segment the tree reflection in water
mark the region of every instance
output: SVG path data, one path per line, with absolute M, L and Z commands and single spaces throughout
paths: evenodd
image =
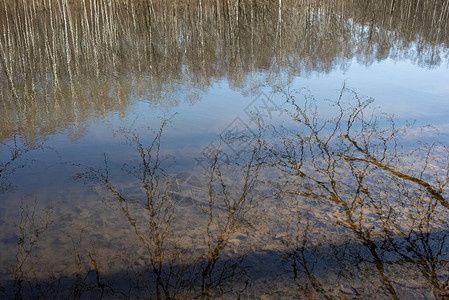
M 30 227 L 35 234 L 20 236 L 19 249 L 15 280 L 3 285 L 2 292 L 9 297 L 44 294 L 69 297 L 116 297 L 195 298 L 279 296 L 297 296 L 309 298 L 368 297 L 375 293 L 382 298 L 434 297 L 443 299 L 448 293 L 447 201 L 448 165 L 448 148 L 438 143 L 417 145 L 407 141 L 413 132 L 413 126 L 397 127 L 394 119 L 372 108 L 371 99 L 366 99 L 344 86 L 337 100 L 329 106 L 334 117 L 321 117 L 331 113 L 303 91 L 283 93 L 292 123 L 282 126 L 259 125 L 252 139 L 236 152 L 226 153 L 224 144 L 211 154 L 202 175 L 196 174 L 201 191 L 186 196 L 176 183 L 167 158 L 161 154 L 163 134 L 171 119 L 165 120 L 148 145 L 133 131 L 122 132 L 137 151 L 135 159 L 119 166 L 110 162 L 106 153 L 102 168 L 82 167 L 86 170 L 74 177 L 94 186 L 103 199 L 103 206 L 114 211 L 114 220 L 106 232 L 111 235 L 122 226 L 128 226 L 128 236 L 122 237 L 127 247 L 113 248 L 114 258 L 105 256 L 104 251 L 89 235 L 95 234 L 95 227 L 85 226 L 77 237 L 70 235 L 72 268 L 68 267 L 62 277 L 38 277 L 39 260 L 27 260 L 43 235 L 54 226 L 63 226 L 64 218 L 35 225 L 34 213 L 24 214 L 18 228 Z M 222 144 L 244 137 L 227 135 Z M 118 266 L 114 272 L 108 265 L 112 258 Z M 131 175 L 125 181 L 121 173 Z
M 448 248 L 446 244 L 449 170 L 447 146 L 437 143 L 416 143 L 411 126 L 398 126 L 396 120 L 372 108 L 370 100 L 345 87 L 329 107 L 304 92 L 283 91 L 294 76 L 307 76 L 313 72 L 328 73 L 356 59 L 366 66 L 385 59 L 406 58 L 424 67 L 438 66 L 447 54 L 449 1 L 413 0 L 357 1 L 353 0 L 213 1 L 143 1 L 53 0 L 19 1 L 5 0 L 0 7 L 0 140 L 6 158 L 0 162 L 0 197 L 7 194 L 7 204 L 0 212 L 18 223 L 13 234 L 1 217 L 0 296 L 7 298 L 214 298 L 263 297 L 346 298 L 364 297 L 395 298 L 444 298 L 448 296 Z M 36 141 L 71 127 L 74 142 L 83 136 L 92 116 L 105 116 L 114 111 L 123 119 L 134 101 L 145 100 L 154 106 L 176 107 L 181 96 L 194 104 L 201 92 L 224 78 L 232 88 L 249 95 L 262 84 L 280 87 L 289 119 L 285 126 L 258 124 L 249 135 L 222 134 L 219 146 L 202 161 L 203 171 L 179 172 L 174 161 L 165 157 L 163 135 L 171 119 L 165 120 L 149 142 L 132 129 L 120 132 L 136 150 L 134 159 L 115 158 L 113 153 L 105 153 L 102 167 L 72 165 L 78 173 L 73 179 L 83 180 L 97 192 L 79 203 L 46 206 L 47 199 L 32 199 L 32 205 L 24 201 L 14 216 L 12 191 L 20 169 L 31 165 L 28 153 L 40 147 Z
M 136 98 L 146 100 L 155 106 L 176 107 L 181 99 L 195 103 L 202 92 L 219 80 L 226 79 L 232 88 L 247 93 L 257 90 L 261 74 L 266 84 L 276 85 L 283 81 L 289 82 L 293 76 L 308 76 L 314 73 L 328 73 L 338 68 L 346 69 L 353 58 L 367 66 L 389 58 L 395 60 L 405 58 L 425 67 L 433 67 L 441 64 L 447 56 L 449 6 L 446 1 L 420 0 L 408 0 L 356 1 L 352 0 L 212 1 L 185 0 L 181 1 L 141 0 L 118 1 L 83 0 L 79 1 L 55 0 L 17 1 L 5 0 L 0 7 L 0 111 L 0 140 L 8 137 L 17 132 L 32 141 L 38 137 L 54 134 L 58 129 L 71 128 L 74 141 L 80 138 L 86 133 L 85 122 L 92 116 L 104 116 L 116 110 L 123 118 Z
M 122 216 L 128 223 L 136 237 L 134 241 L 140 243 L 146 251 L 143 258 L 148 267 L 136 270 L 131 281 L 130 297 L 144 295 L 159 298 L 172 299 L 197 297 L 203 299 L 221 296 L 228 293 L 239 295 L 246 289 L 245 270 L 240 265 L 245 256 L 232 257 L 228 251 L 230 238 L 244 228 L 249 229 L 248 218 L 255 201 L 254 191 L 258 174 L 262 165 L 261 158 L 262 144 L 260 140 L 250 152 L 248 157 L 232 164 L 234 176 L 242 172 L 241 182 L 233 182 L 224 176 L 223 169 L 229 168 L 229 162 L 224 164 L 219 160 L 220 152 L 214 153 L 209 162 L 209 170 L 201 176 L 207 183 L 199 199 L 184 199 L 185 203 L 190 201 L 196 205 L 191 208 L 201 217 L 196 221 L 198 228 L 187 228 L 185 223 L 177 222 L 184 209 L 177 206 L 180 193 L 175 190 L 173 184 L 175 180 L 163 166 L 165 160 L 160 158 L 161 140 L 164 129 L 171 120 L 166 119 L 148 147 L 144 146 L 140 138 L 132 131 L 123 131 L 128 141 L 136 147 L 139 159 L 123 164 L 121 171 L 133 175 L 135 179 L 131 192 L 122 191 L 121 185 L 110 178 L 112 171 L 105 154 L 104 168 L 90 168 L 85 172 L 77 174 L 74 178 L 95 184 L 105 192 L 104 196 L 110 206 L 114 206 L 114 201 Z M 185 248 L 182 238 L 189 234 L 189 230 L 202 232 L 191 249 Z M 106 285 L 99 278 L 98 282 L 102 296 Z M 122 258 L 125 267 L 130 256 L 127 252 Z M 98 267 L 94 264 L 97 277 L 100 278 Z M 110 292 L 118 293 L 111 287 L 106 287 Z M 199 247 L 195 243 L 201 243 Z
M 301 102 L 289 93 L 288 101 L 293 107 L 292 117 L 299 125 L 291 132 L 277 132 L 284 146 L 272 145 L 273 164 L 282 168 L 283 182 L 280 192 L 288 197 L 295 212 L 287 229 L 286 245 L 289 250 L 286 256 L 291 262 L 295 281 L 300 291 L 311 297 L 315 291 L 328 299 L 338 290 L 338 283 L 351 295 L 368 296 L 374 291 L 383 291 L 386 297 L 396 298 L 409 297 L 423 287 L 422 295 L 429 296 L 424 289 L 430 288 L 435 298 L 447 297 L 449 275 L 447 271 L 447 216 L 448 148 L 438 144 L 426 145 L 406 151 L 402 144 L 408 128 L 396 128 L 393 117 L 381 119 L 378 113 L 370 108 L 370 100 L 362 99 L 353 91 L 343 87 L 339 100 L 334 103 L 337 113 L 335 118 L 327 120 L 320 119 L 316 104 L 306 96 Z M 321 269 L 324 260 L 328 274 L 321 278 L 314 269 Z M 337 235 L 333 237 L 320 231 L 323 225 Z M 346 103 L 348 96 L 352 101 Z M 329 271 L 334 277 L 329 278 Z

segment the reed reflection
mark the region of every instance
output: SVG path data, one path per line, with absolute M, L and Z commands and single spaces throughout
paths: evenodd
M 2 121 L 0 136 L 3 140 L 17 132 L 32 140 L 39 136 L 45 136 L 72 125 L 74 139 L 81 137 L 84 131 L 83 125 L 88 117 L 104 115 L 111 111 L 118 111 L 123 117 L 134 99 L 144 99 L 155 105 L 176 106 L 180 95 L 188 101 L 196 101 L 196 94 L 218 80 L 226 78 L 232 87 L 247 92 L 257 87 L 254 77 L 255 72 L 263 73 L 268 84 L 275 83 L 280 76 L 290 77 L 318 72 L 329 72 L 337 67 L 344 67 L 353 57 L 366 64 L 389 58 L 400 59 L 407 58 L 424 66 L 438 65 L 447 53 L 448 42 L 447 21 L 449 11 L 447 1 L 353 1 L 349 0 L 331 1 L 176 1 L 109 1 L 87 0 L 75 1 L 5 1 L 0 8 L 0 59 L 2 71 L 0 77 L 0 117 Z

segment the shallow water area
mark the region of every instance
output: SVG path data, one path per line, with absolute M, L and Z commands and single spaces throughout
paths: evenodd
M 350 298 L 439 299 L 449 296 L 448 246 L 446 241 L 449 217 L 449 85 L 449 1 L 286 1 L 98 1 L 34 1 L 29 3 L 6 0 L 0 11 L 0 298 L 84 298 L 159 298 L 174 299 L 211 298 Z

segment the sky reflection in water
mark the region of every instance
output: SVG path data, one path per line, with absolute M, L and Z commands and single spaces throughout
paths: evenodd
M 152 297 L 159 298 L 314 297 L 441 298 L 448 295 L 448 192 L 449 82 L 446 1 L 440 7 L 427 1 L 417 5 L 412 1 L 385 1 L 360 4 L 349 1 L 304 1 L 302 6 L 286 1 L 265 3 L 223 1 L 216 4 L 187 1 L 175 4 L 112 1 L 109 6 L 97 0 L 75 5 L 62 0 L 43 12 L 48 3 L 28 4 L 7 3 L 0 9 L 1 17 L 0 166 L 0 294 L 6 298 L 127 298 Z

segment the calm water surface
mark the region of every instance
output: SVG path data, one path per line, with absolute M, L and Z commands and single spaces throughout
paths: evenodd
M 228 298 L 348 298 L 441 299 L 449 296 L 449 147 L 449 1 L 349 1 L 195 1 L 3 1 L 0 12 L 0 298 L 88 299 L 155 298 L 159 299 Z

